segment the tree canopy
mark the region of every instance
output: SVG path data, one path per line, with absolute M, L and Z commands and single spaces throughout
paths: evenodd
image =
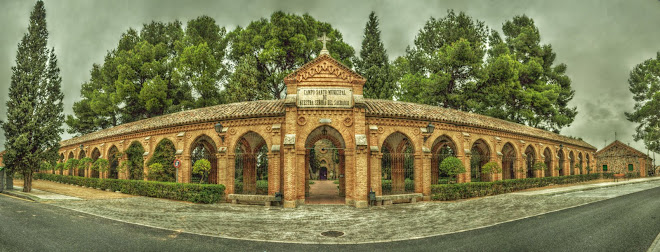
M 646 148 L 654 152 L 660 152 L 660 59 L 660 52 L 658 52 L 655 58 L 650 58 L 635 66 L 631 72 L 628 81 L 629 89 L 633 95 L 635 103 L 633 112 L 626 112 L 625 114 L 628 120 L 639 124 L 636 129 L 636 133 L 633 136 L 635 141 L 643 140 L 646 146 Z
M 54 49 L 47 49 L 47 42 L 49 34 L 46 25 L 46 13 L 43 1 L 38 1 L 30 14 L 28 30 L 19 43 L 15 61 L 16 65 L 11 67 L 12 73 L 8 95 L 7 108 L 7 122 L 0 122 L 6 138 L 5 146 L 6 152 L 3 157 L 10 179 L 14 172 L 20 172 L 24 178 L 23 192 L 31 192 L 32 173 L 40 168 L 40 164 L 45 161 L 54 163 L 58 158 L 60 135 L 63 131 L 61 127 L 63 120 L 63 109 L 60 71 Z
M 367 23 L 364 30 L 364 35 L 359 56 L 355 61 L 356 72 L 363 76 L 367 80 L 364 86 L 364 97 L 368 98 L 385 99 L 392 99 L 396 88 L 395 84 L 392 80 L 392 76 L 390 66 L 389 59 L 380 37 L 379 21 L 374 12 L 371 12 Z

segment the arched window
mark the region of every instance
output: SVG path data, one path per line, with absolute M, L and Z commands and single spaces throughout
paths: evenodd
M 449 175 L 441 171 L 440 170 L 440 166 L 443 160 L 448 157 L 455 157 L 457 151 L 456 146 L 449 136 L 444 135 L 437 138 L 434 142 L 431 150 L 432 154 L 431 165 L 431 184 L 438 184 L 442 181 L 446 181 L 449 179 Z
M 382 161 L 382 194 L 398 194 L 415 192 L 414 148 L 408 137 L 401 133 L 397 132 L 387 137 L 384 142 L 382 150 L 383 154 Z
M 202 135 L 195 140 L 191 146 L 191 163 L 190 167 L 191 177 L 191 183 L 202 183 L 217 184 L 217 160 L 216 156 L 217 150 L 216 146 L 213 140 L 209 137 L 205 135 Z M 198 173 L 194 173 L 192 168 L 194 167 L 195 162 L 202 159 L 206 159 L 211 165 L 211 169 L 206 173 L 202 174 Z
M 502 165 L 503 179 L 515 179 L 516 177 L 515 165 L 516 155 L 516 151 L 512 144 L 510 143 L 506 143 L 502 149 Z
M 239 139 L 235 149 L 235 156 L 234 193 L 239 194 L 249 194 L 268 195 L 268 148 L 263 137 L 254 132 L 248 132 Z
M 535 159 L 536 161 L 536 156 L 534 148 L 530 145 L 526 148 L 525 152 L 526 158 L 526 162 L 527 178 L 531 178 L 535 177 L 534 167 Z
M 489 162 L 490 158 L 490 150 L 488 144 L 484 140 L 480 139 L 473 143 L 470 153 L 470 158 L 471 180 L 472 182 L 487 181 L 487 176 L 481 173 L 481 169 L 485 164 Z

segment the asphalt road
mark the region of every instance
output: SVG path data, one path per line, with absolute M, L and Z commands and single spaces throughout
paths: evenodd
M 319 250 L 328 251 L 646 251 L 660 231 L 660 186 L 652 189 L 601 201 L 592 204 L 476 230 L 422 239 L 388 243 L 349 245 L 311 245 L 245 241 L 210 237 L 181 233 L 118 222 L 45 204 L 26 201 L 0 194 L 0 251 L 315 251 Z

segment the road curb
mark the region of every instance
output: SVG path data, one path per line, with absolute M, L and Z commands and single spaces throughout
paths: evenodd
M 651 179 L 636 181 L 629 181 L 624 183 L 620 183 L 602 186 L 594 186 L 582 188 L 579 188 L 561 191 L 544 194 L 541 195 L 556 195 L 560 194 L 576 192 L 581 191 L 585 191 L 598 189 L 605 188 L 620 186 L 633 184 L 651 182 L 655 181 L 660 180 L 660 178 L 654 178 L 656 179 Z
M 648 252 L 660 252 L 660 234 L 658 234 L 658 235 L 647 251 Z
M 13 190 L 6 189 L 1 193 L 5 194 L 20 198 L 37 202 L 41 201 L 40 200 L 38 197 L 29 195 L 24 193 Z

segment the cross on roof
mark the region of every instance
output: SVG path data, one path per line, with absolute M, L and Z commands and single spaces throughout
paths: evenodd
M 333 40 L 326 36 L 326 33 L 324 32 L 322 37 L 320 37 L 319 36 L 318 41 L 321 41 L 323 43 L 323 47 L 321 51 L 321 54 L 329 54 L 329 52 L 326 47 L 326 42 Z

